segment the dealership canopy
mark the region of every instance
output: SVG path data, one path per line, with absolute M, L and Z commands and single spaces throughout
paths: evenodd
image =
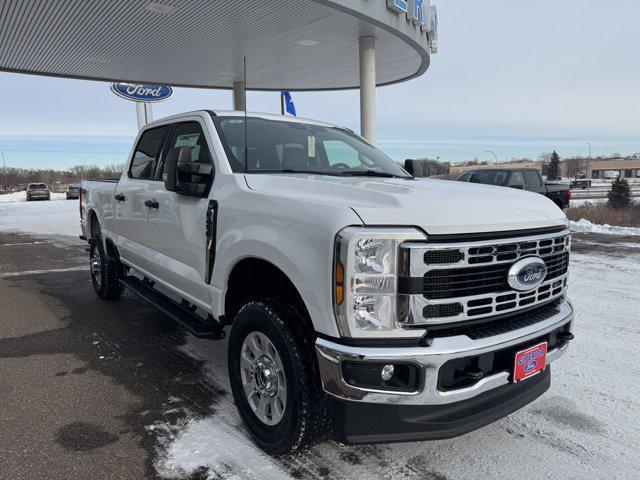
M 246 88 L 258 90 L 312 90 L 364 88 L 363 81 L 383 85 L 410 79 L 425 73 L 437 41 L 437 20 L 428 0 L 155 0 L 0 0 L 0 70 L 75 78 L 211 88 L 232 88 L 244 79 L 243 64 L 246 56 L 247 74 Z

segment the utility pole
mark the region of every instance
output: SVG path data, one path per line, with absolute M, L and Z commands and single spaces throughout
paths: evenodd
M 496 165 L 498 163 L 498 159 L 496 154 L 494 153 L 496 152 L 490 151 L 485 151 L 485 153 L 490 153 L 494 156 L 495 162 Z

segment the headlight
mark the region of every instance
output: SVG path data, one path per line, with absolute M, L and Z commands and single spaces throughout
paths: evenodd
M 334 305 L 340 331 L 343 336 L 364 338 L 381 337 L 421 337 L 424 332 L 420 330 L 402 329 L 398 323 L 398 297 L 397 293 L 398 265 L 398 246 L 406 241 L 423 241 L 427 238 L 419 230 L 410 228 L 373 228 L 347 227 L 336 236 L 334 279 Z

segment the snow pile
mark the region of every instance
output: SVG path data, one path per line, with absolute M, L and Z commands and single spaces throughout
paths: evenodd
M 203 478 L 248 479 L 287 479 L 291 478 L 277 463 L 255 447 L 245 434 L 238 431 L 219 418 L 210 417 L 199 420 L 190 420 L 181 431 L 170 425 L 155 425 L 152 430 L 161 435 L 160 440 L 167 452 L 155 463 L 160 478 L 187 478 L 202 472 L 208 476 Z
M 18 191 L 20 192 L 15 192 L 7 194 L 0 194 L 0 203 L 15 202 L 26 202 L 26 191 Z M 59 193 L 51 192 L 51 200 L 66 200 L 66 193 Z
M 640 235 L 640 227 L 629 227 L 613 226 L 606 224 L 601 225 L 593 223 L 583 218 L 576 222 L 571 220 L 570 224 L 570 228 L 572 232 L 587 233 L 598 233 L 620 235 Z

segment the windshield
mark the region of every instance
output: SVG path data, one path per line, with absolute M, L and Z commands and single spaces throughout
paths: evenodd
M 245 138 L 244 117 L 214 117 L 214 121 L 234 173 L 307 173 L 348 176 L 381 176 L 411 178 L 399 165 L 381 152 L 352 133 L 344 129 L 286 121 L 280 121 L 251 117 L 247 118 L 246 141 L 247 147 L 245 169 Z
M 466 182 L 493 185 L 504 185 L 509 173 L 508 171 L 486 170 L 488 171 L 481 171 L 467 172 L 460 176 L 457 180 Z

